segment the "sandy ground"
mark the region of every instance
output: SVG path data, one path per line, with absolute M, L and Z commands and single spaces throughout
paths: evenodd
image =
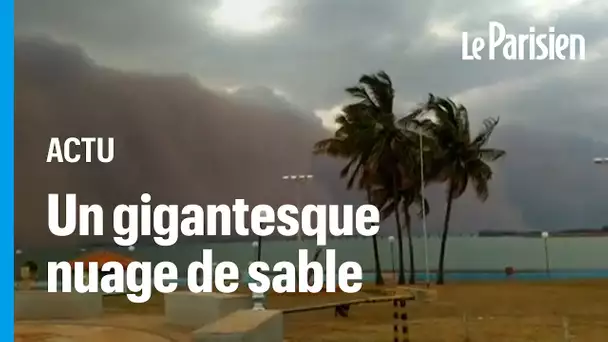
M 563 323 L 565 317 L 572 341 L 593 342 L 608 342 L 608 281 L 544 283 L 505 283 L 449 285 L 437 288 L 438 299 L 431 303 L 408 303 L 411 341 L 438 342 L 452 342 L 477 341 L 482 342 L 565 341 Z M 298 314 L 286 319 L 286 337 L 291 341 L 307 341 L 314 337 L 314 341 L 392 341 L 392 304 L 374 304 L 352 308 L 350 318 L 335 318 L 332 311 Z M 284 307 L 302 305 L 321 299 L 294 297 L 271 299 L 271 306 Z
M 414 302 L 408 304 L 408 310 L 411 341 L 416 342 L 533 342 L 565 341 L 563 324 L 566 319 L 571 337 L 570 341 L 593 342 L 608 342 L 608 281 L 601 281 L 559 282 L 521 282 L 503 283 L 451 284 L 434 288 L 437 292 L 437 299 L 432 302 Z M 352 307 L 348 318 L 334 317 L 333 310 L 291 314 L 285 317 L 285 338 L 291 342 L 322 342 L 339 341 L 384 342 L 393 340 L 393 308 L 391 303 L 383 304 L 372 304 Z M 107 297 L 105 304 L 108 312 L 103 322 L 114 326 L 133 326 L 170 337 L 177 341 L 187 340 L 187 332 L 164 325 L 162 321 L 162 296 L 158 295 L 146 304 L 131 304 L 123 297 Z M 288 308 L 366 296 L 365 292 L 354 295 L 338 294 L 306 295 L 270 295 L 268 301 L 268 308 Z M 114 335 L 120 337 L 125 332 L 115 331 Z M 141 339 L 142 342 L 151 342 L 156 340 Z

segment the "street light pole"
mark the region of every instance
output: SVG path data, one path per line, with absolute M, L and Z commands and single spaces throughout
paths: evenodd
M 258 240 L 252 242 L 252 248 L 254 252 L 253 256 L 253 260 L 256 261 L 261 261 L 261 244 L 260 246 L 261 237 L 258 237 Z
M 392 272 L 393 276 L 393 280 L 397 279 L 396 278 L 395 260 L 394 253 L 394 243 L 395 239 L 394 236 L 389 236 L 388 239 L 390 252 L 391 258 Z
M 299 223 L 301 224 L 302 217 L 301 198 L 301 187 L 304 183 L 313 179 L 313 174 L 302 174 L 298 175 L 286 175 L 282 177 L 283 180 L 290 181 L 296 181 L 296 206 L 298 210 Z M 302 238 L 301 227 L 298 231 L 297 239 L 301 242 Z
M 549 233 L 547 232 L 542 232 L 541 237 L 542 237 L 544 242 L 545 260 L 545 270 L 548 277 L 550 274 L 549 254 L 548 247 L 548 243 Z
M 429 287 L 430 285 L 429 263 L 428 256 L 428 238 L 427 234 L 426 213 L 426 202 L 425 189 L 424 166 L 423 136 L 421 132 L 418 132 L 419 140 L 420 166 L 421 191 L 422 203 L 422 219 L 423 237 L 424 243 L 425 265 L 425 276 L 426 286 Z

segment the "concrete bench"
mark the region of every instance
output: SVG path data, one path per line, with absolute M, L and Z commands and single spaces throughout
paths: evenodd
M 283 323 L 283 315 L 281 311 L 275 310 L 265 310 L 261 311 L 249 310 L 240 310 L 222 318 L 193 332 L 193 342 L 283 342 L 284 338 Z
M 215 321 L 240 309 L 251 309 L 253 306 L 251 296 L 243 294 L 201 293 L 197 294 L 186 291 L 179 291 L 164 295 L 165 318 L 168 323 L 181 326 L 199 328 L 204 325 Z
M 45 291 L 29 290 L 15 291 L 15 320 L 43 320 L 66 319 L 79 319 L 99 317 L 103 314 L 103 295 L 99 293 L 49 293 Z

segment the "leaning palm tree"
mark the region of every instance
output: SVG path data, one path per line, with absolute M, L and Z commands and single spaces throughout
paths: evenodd
M 427 134 L 433 137 L 438 148 L 432 162 L 433 171 L 435 180 L 447 183 L 447 203 L 444 220 L 438 268 L 437 284 L 444 284 L 444 270 L 445 252 L 453 201 L 458 198 L 466 191 L 468 184 L 472 183 L 477 196 L 481 201 L 485 201 L 489 194 L 488 184 L 493 174 L 492 167 L 487 163 L 496 161 L 507 153 L 503 150 L 486 147 L 493 132 L 499 121 L 498 117 L 484 120 L 482 130 L 473 138 L 471 134 L 468 113 L 464 106 L 458 105 L 448 98 L 441 98 L 430 95 L 428 102 L 424 105 L 424 109 L 433 114 L 433 118 L 422 120 L 421 125 Z
M 378 185 L 386 190 L 397 205 L 400 201 L 400 189 L 406 187 L 407 178 L 403 176 L 408 174 L 405 165 L 411 165 L 412 150 L 410 149 L 409 139 L 397 124 L 397 119 L 393 111 L 395 93 L 391 79 L 385 72 L 381 71 L 374 75 L 363 75 L 360 79 L 358 85 L 347 89 L 348 93 L 354 97 L 360 99 L 359 104 L 364 106 L 375 124 L 375 138 L 367 165 L 368 169 L 372 170 L 372 179 L 377 182 L 373 185 Z M 395 210 L 394 215 L 396 223 L 398 245 L 399 267 L 398 284 L 406 284 L 405 273 L 402 226 L 399 210 Z
M 357 85 L 346 89 L 347 93 L 359 101 L 345 107 L 336 121 L 340 127 L 336 132 L 333 138 L 319 142 L 315 147 L 315 152 L 345 157 L 350 160 L 342 171 L 341 176 L 345 177 L 349 175 L 348 188 L 352 187 L 355 181 L 359 179 L 359 187 L 366 190 L 370 202 L 370 190 L 373 185 L 371 179 L 381 179 L 385 181 L 384 185 L 390 186 L 392 195 L 398 203 L 398 190 L 402 177 L 401 166 L 408 155 L 408 150 L 403 148 L 404 144 L 403 135 L 396 123 L 396 118 L 393 112 L 394 91 L 390 77 L 384 71 L 373 75 L 362 75 Z M 399 284 L 405 284 L 405 273 L 403 261 L 403 248 L 400 217 L 397 210 L 395 217 L 397 224 L 399 248 Z
M 333 137 L 319 141 L 314 146 L 313 153 L 328 155 L 332 157 L 347 159 L 347 163 L 340 173 L 341 178 L 348 178 L 347 183 L 347 189 L 352 189 L 353 185 L 357 182 L 360 188 L 365 189 L 367 197 L 367 202 L 371 205 L 371 197 L 370 180 L 372 176 L 372 170 L 366 166 L 369 162 L 375 139 L 376 123 L 371 115 L 367 115 L 367 107 L 360 104 L 352 104 L 344 107 L 341 114 L 337 116 L 335 121 L 339 127 L 336 131 Z M 372 239 L 375 268 L 376 285 L 383 285 L 384 283 L 380 261 L 377 237 L 373 235 Z
M 429 213 L 429 206 L 426 200 L 422 195 L 422 187 L 426 185 L 421 181 L 425 178 L 420 175 L 422 164 L 420 158 L 421 154 L 415 142 L 418 138 L 418 133 L 409 130 L 407 122 L 411 120 L 415 120 L 418 114 L 412 114 L 400 120 L 403 127 L 403 137 L 407 139 L 408 144 L 402 146 L 410 151 L 415 150 L 415 154 L 408 153 L 411 156 L 417 156 L 414 160 L 410 158 L 402 160 L 403 164 L 400 170 L 402 172 L 400 182 L 397 190 L 398 196 L 392 196 L 390 182 L 385 181 L 382 186 L 376 187 L 373 193 L 373 198 L 374 202 L 381 210 L 382 217 L 387 217 L 391 215 L 399 215 L 398 209 L 403 210 L 404 224 L 408 240 L 409 264 L 410 269 L 409 276 L 409 283 L 414 285 L 416 272 L 414 257 L 414 251 L 411 228 L 411 207 L 416 204 L 420 209 L 419 216 Z

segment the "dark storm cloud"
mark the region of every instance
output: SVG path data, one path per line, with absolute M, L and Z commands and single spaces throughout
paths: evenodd
M 597 59 L 578 63 L 565 70 L 549 69 L 545 73 L 524 78 L 516 82 L 505 82 L 486 89 L 476 93 L 463 94 L 463 102 L 472 103 L 475 111 L 485 113 L 491 112 L 504 118 L 546 129 L 590 137 L 596 140 L 608 141 L 608 137 L 605 133 L 608 123 L 607 106 L 604 99 L 608 90 L 606 79 L 608 75 L 608 70 L 605 57 L 601 57 Z M 599 53 L 605 56 L 608 51 L 608 41 L 599 49 Z
M 568 61 L 543 62 L 535 61 L 461 61 L 460 31 L 481 32 L 487 31 L 488 20 L 498 20 L 505 24 L 508 30 L 516 33 L 525 32 L 529 26 L 556 25 L 558 31 L 585 34 L 588 55 L 596 44 L 608 36 L 607 7 L 597 0 L 584 1 L 563 10 L 547 20 L 537 16 L 549 8 L 539 0 L 536 7 L 525 7 L 517 2 L 469 0 L 447 1 L 358 0 L 330 1 L 322 0 L 280 1 L 278 10 L 285 20 L 285 25 L 272 32 L 255 37 L 240 37 L 222 34 L 210 26 L 209 15 L 220 1 L 60 0 L 51 1 L 21 0 L 16 3 L 16 31 L 20 34 L 45 34 L 61 40 L 80 45 L 98 62 L 116 67 L 161 72 L 191 73 L 210 86 L 262 85 L 287 92 L 294 103 L 309 110 L 332 108 L 344 100 L 342 89 L 356 81 L 360 74 L 383 69 L 392 74 L 401 102 L 422 101 L 428 92 L 446 95 L 469 93 L 475 88 L 477 94 L 470 107 L 483 108 L 484 91 L 489 96 L 498 87 L 532 89 L 542 83 L 542 91 L 534 91 L 534 100 L 540 103 L 552 102 L 558 110 L 584 98 L 587 105 L 600 101 L 587 99 L 593 74 L 570 76 L 567 81 L 550 77 L 576 67 L 576 63 Z M 530 93 L 510 90 L 508 102 L 502 110 L 507 112 L 510 107 L 522 112 L 517 116 L 536 123 L 545 111 L 529 104 Z M 599 89 L 608 90 L 604 82 L 595 82 L 592 93 L 603 93 Z M 605 55 L 593 63 L 594 68 L 605 69 Z M 568 96 L 555 97 L 564 87 L 569 89 Z M 551 112 L 556 117 L 568 116 Z M 536 80 L 528 84 L 526 79 Z
M 86 0 L 32 1 L 26 0 L 15 3 L 15 25 L 17 34 L 45 34 L 54 38 L 83 46 L 94 58 L 103 63 L 123 65 L 129 68 L 158 69 L 166 69 L 167 65 L 178 64 L 180 56 L 195 42 L 200 32 L 192 1 L 179 1 L 179 6 L 169 1 L 154 0 L 148 1 L 124 1 L 116 0 L 100 1 Z

